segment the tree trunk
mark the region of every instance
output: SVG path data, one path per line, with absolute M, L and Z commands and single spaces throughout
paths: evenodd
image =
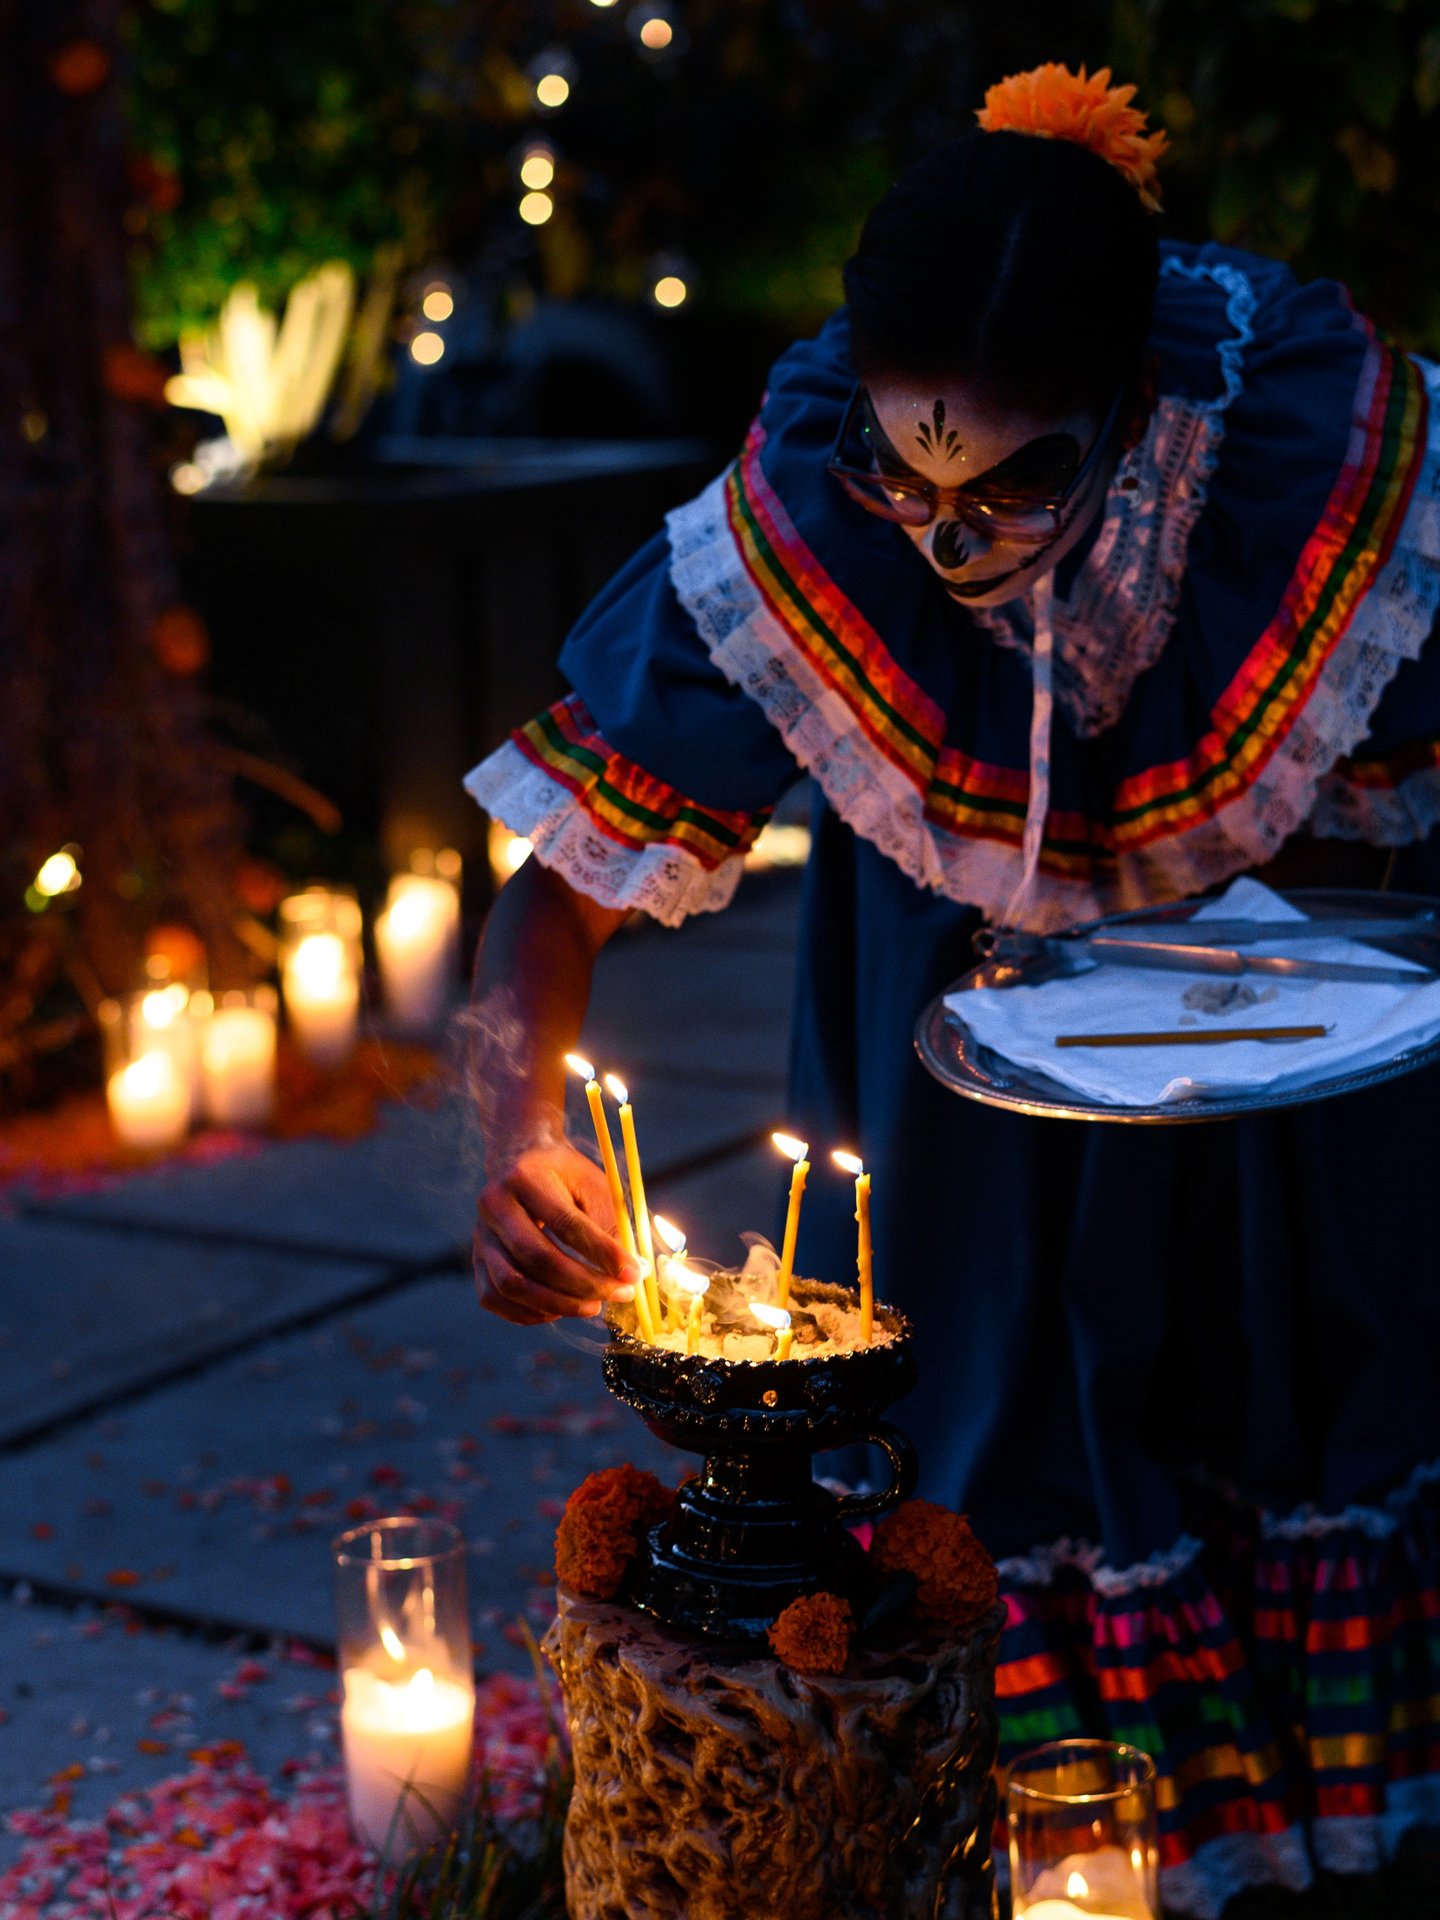
M 246 966 L 233 931 L 232 881 L 243 843 L 228 781 L 211 754 L 194 671 L 204 658 L 203 632 L 178 602 L 165 483 L 156 459 L 153 407 L 159 375 L 131 345 L 126 250 L 127 178 L 117 73 L 119 0 L 0 0 L 0 822 L 0 1041 L 21 1039 L 65 973 L 86 998 L 139 985 L 145 930 L 165 917 L 186 920 L 205 942 L 215 973 L 244 976 Z M 76 893 L 42 906 L 25 892 L 45 858 L 66 843 L 78 844 L 82 883 Z M 178 628 L 193 644 L 157 649 Z

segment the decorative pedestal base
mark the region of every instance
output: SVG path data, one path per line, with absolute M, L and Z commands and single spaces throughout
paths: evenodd
M 573 1746 L 576 1784 L 563 1847 L 570 1920 L 849 1920 L 993 1920 L 991 1845 L 995 1808 L 994 1648 L 1004 1616 L 998 1607 L 953 1642 L 910 1635 L 857 1651 L 842 1676 L 800 1676 L 764 1655 L 685 1638 L 626 1605 L 583 1601 L 563 1591 L 544 1648 L 559 1673 Z

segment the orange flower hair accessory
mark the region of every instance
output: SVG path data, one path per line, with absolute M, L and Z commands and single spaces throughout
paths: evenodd
M 966 1518 L 930 1501 L 915 1499 L 905 1503 L 878 1523 L 871 1548 L 871 1560 L 880 1572 L 912 1574 L 916 1582 L 915 1608 L 919 1614 L 944 1626 L 961 1627 L 993 1606 L 998 1595 L 998 1577 L 993 1560 L 975 1537 Z
M 847 1663 L 854 1626 L 852 1610 L 844 1598 L 824 1591 L 791 1601 L 766 1633 L 774 1652 L 789 1668 L 802 1673 L 842 1673 Z
M 556 1572 L 559 1583 L 587 1598 L 601 1600 L 614 1598 L 647 1530 L 668 1513 L 674 1496 L 655 1476 L 626 1464 L 594 1472 L 581 1482 L 568 1499 L 556 1536 Z
M 1111 71 L 1107 66 L 1089 77 L 1083 64 L 1077 75 L 1060 63 L 1046 63 L 1029 71 L 1012 75 L 989 88 L 976 119 L 985 131 L 1006 131 L 1071 141 L 1090 150 L 1116 168 L 1135 189 L 1147 211 L 1161 211 L 1156 165 L 1170 144 L 1164 131 L 1148 132 L 1146 116 L 1130 104 L 1136 92 L 1135 86 L 1110 86 Z

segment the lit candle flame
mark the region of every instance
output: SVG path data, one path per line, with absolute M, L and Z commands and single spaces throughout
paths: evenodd
M 670 1280 L 697 1299 L 709 1290 L 710 1281 L 708 1277 L 677 1259 L 670 1264 L 667 1274 Z
M 750 1309 L 753 1315 L 769 1330 L 778 1333 L 791 1327 L 791 1317 L 788 1311 L 762 1302 L 752 1302 Z
M 404 1645 L 395 1631 L 388 1623 L 381 1623 L 378 1629 L 378 1635 L 387 1654 L 399 1664 L 406 1658 Z
M 624 1082 L 615 1075 L 608 1072 L 604 1077 L 604 1084 L 616 1102 L 622 1106 L 628 1104 L 628 1091 Z
M 864 1173 L 864 1164 L 859 1156 L 842 1150 L 834 1150 L 831 1157 L 833 1162 L 844 1171 L 857 1177 Z
M 428 1695 L 433 1692 L 435 1684 L 434 1674 L 429 1668 L 420 1668 L 412 1677 L 410 1685 L 413 1693 L 422 1696 Z
M 781 1152 L 793 1161 L 797 1163 L 808 1158 L 809 1148 L 807 1143 L 791 1135 L 779 1131 L 772 1133 L 772 1142 Z
M 650 1218 L 653 1229 L 673 1255 L 678 1255 L 684 1252 L 687 1244 L 687 1237 L 685 1232 L 665 1217 L 654 1213 Z
M 566 1053 L 565 1058 L 565 1063 L 569 1070 L 588 1081 L 593 1081 L 596 1077 L 595 1067 L 587 1060 L 575 1053 Z
M 1066 1883 L 1066 1895 L 1072 1899 L 1080 1899 L 1087 1898 L 1091 1892 L 1087 1881 L 1083 1875 L 1077 1871 L 1070 1874 Z

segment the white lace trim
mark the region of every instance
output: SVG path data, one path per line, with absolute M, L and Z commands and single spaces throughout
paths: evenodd
M 783 624 L 770 611 L 740 557 L 729 527 L 723 473 L 700 496 L 668 515 L 672 583 L 714 661 L 727 678 L 758 703 L 800 765 L 813 775 L 835 813 L 918 884 L 1000 916 L 1024 873 L 1021 850 L 994 842 L 965 840 L 936 831 L 925 818 L 926 794 L 879 750 L 865 732 L 855 711 L 810 665 Z M 1107 910 L 1086 882 L 1056 882 L 1046 875 L 1036 885 L 1024 924 L 1054 927 Z
M 1380 1815 L 1325 1818 L 1314 1822 L 1312 1840 L 1316 1864 L 1330 1871 L 1340 1873 L 1375 1873 L 1392 1858 L 1405 1834 L 1414 1826 L 1440 1825 L 1440 1775 L 1432 1775 L 1386 1784 L 1386 1808 Z
M 597 830 L 579 798 L 527 758 L 513 742 L 507 742 L 464 777 L 465 789 L 484 811 L 533 843 L 535 859 L 558 872 L 581 892 L 609 908 L 642 910 L 666 926 L 677 926 L 691 913 L 720 909 L 730 902 L 743 871 L 743 857 L 736 854 L 711 871 L 685 849 L 658 842 L 637 850 L 620 845 Z
M 1184 1864 L 1160 1869 L 1160 1888 L 1165 1912 L 1189 1920 L 1218 1920 L 1227 1901 L 1247 1887 L 1268 1884 L 1299 1892 L 1311 1886 L 1315 1872 L 1302 1828 L 1295 1827 L 1277 1834 L 1239 1833 L 1221 1836 L 1201 1845 Z
M 1191 534 L 1204 508 L 1223 440 L 1223 413 L 1243 387 L 1243 351 L 1253 337 L 1254 291 L 1244 273 L 1224 263 L 1189 265 L 1167 257 L 1161 272 L 1193 280 L 1212 279 L 1224 290 L 1230 335 L 1217 346 L 1225 388 L 1215 399 L 1201 401 L 1163 395 L 1155 405 L 1144 436 L 1120 461 L 1107 494 L 1102 527 L 1065 597 L 1054 604 L 1056 694 L 1074 732 L 1083 739 L 1099 735 L 1118 721 L 1136 679 L 1159 660 L 1173 626 Z M 1035 587 L 999 607 L 972 610 L 974 618 L 1000 643 L 1029 654 L 1035 630 Z
M 1383 1508 L 1353 1505 L 1337 1513 L 1325 1514 L 1312 1504 L 1303 1505 L 1284 1517 L 1262 1515 L 1262 1532 L 1265 1538 L 1283 1540 L 1318 1539 L 1341 1530 L 1357 1531 L 1374 1540 L 1387 1539 L 1404 1525 L 1416 1497 L 1426 1488 L 1440 1481 L 1440 1460 L 1418 1466 L 1401 1486 L 1386 1496 Z
M 1112 1597 L 1164 1584 L 1186 1569 L 1202 1549 L 1202 1542 L 1186 1534 L 1165 1552 L 1118 1570 L 1105 1564 L 1103 1548 L 1082 1540 L 1062 1539 L 1049 1545 L 1034 1548 L 1023 1555 L 1009 1557 L 997 1563 L 1002 1578 L 1011 1584 L 1034 1587 L 1052 1585 L 1060 1571 L 1073 1568 L 1082 1572 L 1096 1591 Z
M 1018 1586 L 1050 1586 L 1061 1569 L 1079 1569 L 1099 1593 L 1119 1595 L 1165 1583 L 1190 1565 L 1202 1548 L 1201 1540 L 1184 1534 L 1170 1547 L 1130 1566 L 1116 1570 L 1106 1563 L 1102 1546 L 1068 1536 L 997 1563 L 1004 1579 Z M 1280 1516 L 1261 1510 L 1259 1517 L 1263 1538 L 1279 1540 L 1316 1539 L 1341 1530 L 1359 1531 L 1374 1539 L 1387 1538 L 1407 1521 L 1409 1509 L 1423 1490 L 1440 1482 L 1440 1460 L 1418 1465 L 1402 1485 L 1386 1496 L 1383 1508 L 1354 1505 L 1335 1513 L 1324 1514 L 1311 1502 Z M 1229 1500 L 1236 1508 L 1245 1505 L 1233 1494 Z

